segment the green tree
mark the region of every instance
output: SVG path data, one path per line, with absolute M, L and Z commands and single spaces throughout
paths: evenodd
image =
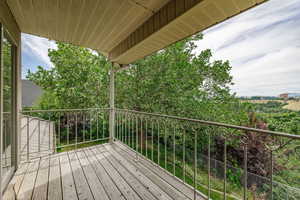
M 222 61 L 220 60 L 212 61 L 212 54 L 210 50 L 206 50 L 196 54 L 196 46 L 195 42 L 201 40 L 203 35 L 199 34 L 192 37 L 176 43 L 166 48 L 131 65 L 129 69 L 118 73 L 116 77 L 117 105 L 119 107 L 148 112 L 156 112 L 195 118 L 215 120 L 224 121 L 232 120 L 232 122 L 241 124 L 240 119 L 245 120 L 245 116 L 237 115 L 239 107 L 239 102 L 234 95 L 230 94 L 230 87 L 233 83 L 230 73 L 231 67 L 228 61 Z
M 230 93 L 230 87 L 233 83 L 230 73 L 231 67 L 228 61 L 212 60 L 212 52 L 209 50 L 205 50 L 199 53 L 196 52 L 196 42 L 202 39 L 202 35 L 199 34 L 192 37 L 185 39 L 134 63 L 126 70 L 119 72 L 116 76 L 116 104 L 118 108 L 122 108 L 153 113 L 159 113 L 186 117 L 190 118 L 224 122 L 233 124 L 244 125 L 248 123 L 248 117 L 243 106 L 239 102 L 235 95 Z M 179 146 L 193 146 L 193 133 L 189 132 L 184 145 L 180 133 L 176 142 Z M 202 135 L 198 140 L 199 149 L 205 149 L 207 146 L 207 137 Z M 139 137 L 139 141 L 145 141 L 143 130 L 145 128 L 139 128 L 142 130 L 137 130 Z M 209 126 L 203 126 L 198 131 L 204 133 L 209 130 Z M 228 129 L 221 129 L 218 131 L 225 131 L 232 135 L 233 130 Z M 164 141 L 164 135 L 160 134 L 160 141 Z M 216 128 L 213 134 L 224 134 L 224 132 L 218 133 Z M 173 131 L 171 131 L 167 135 L 172 138 Z M 145 125 L 141 124 L 137 127 L 144 127 Z M 186 153 L 192 155 L 192 150 Z M 234 144 L 235 139 L 231 141 Z M 184 126 L 191 126 L 189 124 Z
M 4 92 L 3 99 L 4 107 L 3 105 L 4 111 L 5 112 L 11 112 L 12 108 L 12 68 L 13 70 L 12 61 L 12 49 L 13 47 L 9 41 L 5 38 L 4 37 L 3 44 L 3 51 L 2 49 L 3 57 L 3 67 L 4 65 L 3 74 L 3 88 Z
M 108 97 L 107 93 L 108 87 L 108 74 L 109 64 L 105 57 L 90 50 L 85 48 L 75 46 L 68 44 L 57 42 L 57 49 L 50 49 L 48 54 L 52 63 L 55 66 L 49 70 L 44 69 L 43 67 L 39 66 L 36 72 L 28 71 L 27 78 L 43 88 L 46 91 L 42 97 L 40 105 L 43 109 L 56 108 L 76 108 L 99 107 L 106 107 L 108 103 Z
M 226 122 L 237 124 L 243 124 L 247 119 L 247 115 L 240 106 L 239 102 L 234 95 L 230 94 L 230 87 L 233 83 L 230 73 L 231 67 L 228 61 L 222 61 L 220 60 L 212 61 L 212 54 L 210 50 L 203 51 L 198 54 L 195 52 L 196 48 L 196 42 L 202 39 L 202 35 L 199 34 L 176 43 L 152 55 L 133 63 L 129 69 L 116 73 L 116 103 L 117 107 L 149 112 L 156 112 L 201 119 L 205 119 Z M 50 59 L 54 66 L 49 71 L 40 66 L 36 72 L 28 72 L 27 78 L 43 88 L 46 91 L 42 97 L 40 105 L 43 109 L 56 108 L 73 108 L 104 107 L 108 107 L 108 92 L 109 78 L 108 73 L 110 64 L 105 57 L 88 49 L 68 44 L 57 42 L 57 49 L 49 49 L 49 55 Z
M 234 95 L 230 94 L 230 85 L 232 85 L 232 77 L 230 74 L 231 67 L 228 61 L 212 60 L 212 54 L 210 50 L 206 50 L 196 54 L 196 42 L 202 39 L 202 35 L 199 34 L 176 43 L 152 55 L 133 63 L 129 69 L 116 73 L 116 107 L 155 113 L 161 113 L 208 120 L 219 121 L 241 125 L 248 122 L 246 112 L 241 108 L 238 100 Z M 99 107 L 107 107 L 108 101 L 108 73 L 110 64 L 106 58 L 99 54 L 95 54 L 90 50 L 69 44 L 57 43 L 58 48 L 49 51 L 49 56 L 54 66 L 51 70 L 46 70 L 39 66 L 37 72 L 33 73 L 29 72 L 27 77 L 41 87 L 46 91 L 40 102 L 39 107 L 43 109 L 56 108 L 76 108 Z

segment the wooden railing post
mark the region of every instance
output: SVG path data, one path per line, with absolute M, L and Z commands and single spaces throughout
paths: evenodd
M 115 136 L 115 78 L 114 63 L 112 63 L 111 68 L 109 73 L 110 77 L 109 97 L 110 108 L 109 125 L 109 141 L 111 144 L 114 140 Z

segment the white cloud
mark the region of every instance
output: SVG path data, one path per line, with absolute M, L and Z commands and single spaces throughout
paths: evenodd
M 22 53 L 25 54 L 29 55 L 29 56 L 34 58 L 37 61 L 41 63 L 41 65 L 47 65 L 47 67 L 53 67 L 53 65 L 51 62 L 49 57 L 48 56 L 48 50 L 49 48 L 54 49 L 58 48 L 57 47 L 54 41 L 51 41 L 45 38 L 43 38 L 23 33 L 22 36 Z M 32 67 L 36 67 L 34 66 L 29 66 Z
M 242 65 L 242 67 L 232 72 L 234 79 L 235 84 L 232 89 L 242 95 L 278 95 L 279 93 L 290 92 L 299 92 L 300 82 L 300 73 L 299 60 L 300 48 L 293 47 L 289 47 L 276 52 L 270 53 L 265 56 L 261 58 L 248 63 Z
M 264 4 L 227 21 L 204 32 L 204 39 L 198 43 L 198 52 L 207 48 L 212 49 L 214 58 L 215 59 L 229 60 L 233 66 L 232 73 L 235 84 L 231 89 L 239 95 L 277 95 L 282 92 L 300 91 L 300 67 L 299 63 L 300 47 L 300 0 L 292 0 L 286 1 L 276 0 L 272 0 Z

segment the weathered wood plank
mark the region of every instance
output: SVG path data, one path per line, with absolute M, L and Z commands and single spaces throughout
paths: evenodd
M 157 200 L 161 199 L 168 200 L 176 199 L 174 200 L 193 199 L 193 189 L 183 183 L 161 168 L 145 158 L 141 156 L 138 162 L 134 160 L 136 155 L 134 151 L 118 142 L 117 143 L 100 145 L 75 151 L 61 153 L 57 154 L 27 163 L 22 164 L 11 181 L 4 196 L 5 200 L 11 200 L 16 199 L 14 195 L 16 190 L 18 199 L 52 199 L 57 200 L 66 199 L 77 199 L 92 200 L 96 199 L 111 200 L 140 199 L 147 200 Z M 197 200 L 205 199 L 198 195 Z
M 102 184 L 99 180 L 96 174 L 88 160 L 87 161 L 86 155 L 85 153 L 81 151 L 77 151 L 76 153 L 80 163 L 85 175 L 88 182 L 91 190 L 95 199 L 109 200 L 109 198 L 106 193 Z
M 177 178 L 172 175 L 168 174 L 165 170 L 165 173 L 164 170 L 154 165 L 152 161 L 145 159 L 141 158 L 140 161 L 141 164 L 146 167 L 161 178 L 163 180 L 175 188 L 188 198 L 193 199 L 194 197 L 194 191 L 192 187 L 190 187 L 187 185 L 178 180 Z M 126 147 L 122 144 L 119 141 L 112 145 L 118 149 L 118 147 L 123 156 L 124 155 L 128 154 L 131 156 L 135 156 L 135 152 L 130 149 Z M 204 199 L 204 198 L 198 191 L 197 194 L 196 193 L 198 199 Z M 127 152 L 126 153 L 126 154 L 123 153 Z
M 24 180 L 25 175 L 28 168 L 29 163 L 25 163 L 20 165 L 18 170 L 16 172 L 14 176 L 8 185 L 3 197 L 3 199 L 8 200 L 12 200 L 16 199 L 16 196 L 19 190 L 23 180 Z
M 62 194 L 61 179 L 60 168 L 59 157 L 57 156 L 52 156 L 50 159 L 49 179 L 48 188 L 48 199 L 55 200 L 61 200 L 62 198 Z
M 20 175 L 19 178 L 17 178 L 16 182 L 13 184 L 15 184 L 14 189 L 17 194 L 19 193 L 21 186 L 24 180 L 26 174 L 29 168 L 29 163 L 25 163 L 20 166 L 21 171 L 20 169 L 20 174 L 17 173 L 17 175 Z
M 78 199 L 87 200 L 92 200 L 94 199 L 90 188 L 88 183 L 83 172 L 83 170 L 80 165 L 79 160 L 78 160 L 75 152 L 73 151 L 68 153 L 69 158 L 73 175 L 75 182 L 76 189 L 77 191 Z
M 37 160 L 30 162 L 28 168 L 27 173 L 26 173 L 23 181 L 18 194 L 17 197 L 18 200 L 27 200 L 31 199 L 32 196 L 35 183 L 38 170 L 39 166 L 40 160 Z
M 67 154 L 64 154 L 60 156 L 60 166 L 62 183 L 62 187 L 63 199 L 69 199 L 76 200 L 78 199 L 76 191 L 75 184 L 71 168 L 69 159 Z
M 146 186 L 146 187 L 138 181 L 138 179 L 132 174 L 122 165 L 115 160 L 114 159 L 111 151 L 107 151 L 107 150 L 104 146 L 100 145 L 102 146 L 97 146 L 100 151 L 106 151 L 109 153 L 104 153 L 104 155 L 107 160 L 123 178 L 134 190 L 143 200 L 154 200 L 156 199 L 154 195 L 149 191 L 149 187 L 151 186 Z M 129 167 L 131 166 L 126 166 Z
M 99 162 L 104 168 L 108 174 L 125 197 L 126 199 L 135 200 L 139 200 L 141 199 L 138 195 L 130 186 L 120 175 L 113 167 L 105 158 L 104 154 L 106 154 L 109 152 L 103 151 L 102 152 L 96 148 L 92 148 L 91 150 L 97 155 L 97 158 Z
M 178 186 L 178 190 L 170 185 L 170 184 L 161 178 L 161 177 L 159 176 L 164 173 L 162 170 L 159 175 L 156 174 L 143 165 L 142 161 L 142 157 L 140 160 L 139 158 L 139 162 L 136 162 L 135 166 L 146 176 L 166 193 L 174 199 L 178 200 L 189 199 L 183 195 L 179 190 L 181 189 L 181 186 Z M 134 157 L 126 152 L 125 151 L 127 150 L 124 150 L 115 145 L 113 149 L 128 161 L 131 162 Z
M 84 149 L 84 151 L 88 159 L 92 165 L 94 170 L 96 173 L 99 179 L 103 185 L 107 193 L 111 200 L 116 200 L 120 199 L 121 200 L 125 200 L 124 196 L 123 195 L 119 190 L 117 187 L 106 172 L 100 163 L 98 162 L 97 157 L 91 150 L 92 149 L 86 148 L 88 149 Z
M 114 165 L 122 165 L 134 176 L 139 180 L 141 184 L 142 184 L 149 189 L 150 192 L 159 199 L 172 200 L 172 198 L 158 186 L 151 181 L 140 169 L 140 167 L 136 166 L 135 163 L 127 160 L 119 154 L 109 145 L 104 145 L 104 146 L 112 155 L 112 157 L 109 157 L 110 160 L 116 164 Z
M 46 200 L 47 198 L 48 179 L 49 177 L 49 157 L 45 158 L 40 161 L 40 164 L 36 180 L 34 191 L 32 199 L 41 200 Z

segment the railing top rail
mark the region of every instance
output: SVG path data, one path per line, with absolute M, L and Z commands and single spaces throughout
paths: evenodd
M 251 131 L 259 133 L 267 134 L 276 136 L 280 136 L 289 138 L 294 139 L 300 139 L 300 135 L 296 135 L 280 132 L 266 130 L 253 128 L 235 125 L 228 124 L 219 122 L 209 121 L 194 119 L 167 115 L 154 113 L 150 113 L 138 111 L 131 110 L 125 109 L 115 109 L 118 111 L 128 112 L 133 113 L 146 115 L 151 116 L 166 118 L 179 120 L 184 121 L 188 121 L 192 122 L 197 123 L 214 126 L 229 128 L 247 131 Z
M 48 112 L 65 112 L 80 111 L 84 111 L 99 110 L 109 110 L 109 108 L 85 108 L 81 109 L 58 109 L 42 110 L 24 110 L 20 112 L 23 113 L 33 113 Z
M 48 121 L 49 123 L 49 120 L 46 120 L 38 117 L 34 117 L 29 115 L 22 115 L 21 117 L 24 119 L 30 119 L 29 122 L 33 121 L 34 120 L 44 121 Z

